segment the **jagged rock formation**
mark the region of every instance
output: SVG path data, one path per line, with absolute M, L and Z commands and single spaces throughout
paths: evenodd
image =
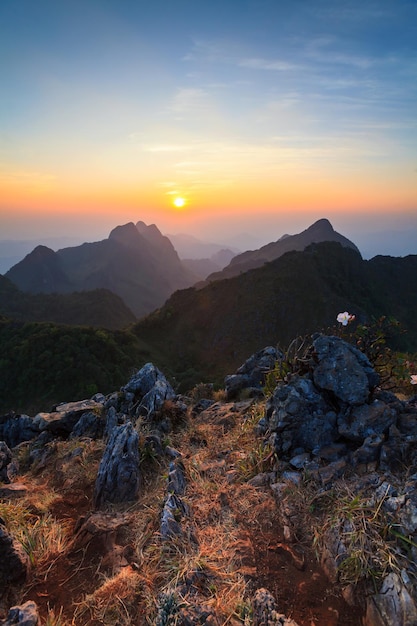
M 82 403 L 66 403 L 54 411 L 34 416 L 9 416 L 2 423 L 1 436 L 7 434 L 9 444 L 0 445 L 2 470 L 9 468 L 14 446 L 33 438 L 28 457 L 39 469 L 46 466 L 47 456 L 64 442 L 70 445 L 68 455 L 60 460 L 61 473 L 65 474 L 69 458 L 76 459 L 82 455 L 82 446 L 69 441 L 79 436 L 91 442 L 94 437 L 108 440 L 100 462 L 91 507 L 104 510 L 107 503 L 131 502 L 138 496 L 142 475 L 139 469 L 142 451 L 162 462 L 167 479 L 160 492 L 157 516 L 140 526 L 131 507 L 124 513 L 100 510 L 85 512 L 78 517 L 70 547 L 59 567 L 70 565 L 76 554 L 99 556 L 99 565 L 132 578 L 140 568 L 139 558 L 149 532 L 158 534 L 152 549 L 160 545 L 165 553 L 187 544 L 193 568 L 175 576 L 175 586 L 158 599 L 156 625 L 171 618 L 186 626 L 200 623 L 210 625 L 223 623 L 212 603 L 206 602 L 215 568 L 200 567 L 196 552 L 204 531 L 212 529 L 213 521 L 224 522 L 231 541 L 228 567 L 254 583 L 257 590 L 252 601 L 254 625 L 297 626 L 281 609 L 282 599 L 274 589 L 279 604 L 259 580 L 256 559 L 265 558 L 264 554 L 286 552 L 293 568 L 303 575 L 303 584 L 311 583 L 303 549 L 307 542 L 297 543 L 303 523 L 290 495 L 302 489 L 304 480 L 314 484 L 311 515 L 318 500 L 332 497 L 340 482 L 363 499 L 364 523 L 370 524 L 379 512 L 386 516 L 388 533 L 390 528 L 406 540 L 408 554 L 397 546 L 395 571 L 383 570 L 376 588 L 353 590 L 350 601 L 363 607 L 364 626 L 409 626 L 417 621 L 415 574 L 417 535 L 417 498 L 414 478 L 417 474 L 417 402 L 404 401 L 378 388 L 379 380 L 368 359 L 356 348 L 335 336 L 315 335 L 287 378 L 279 381 L 265 408 L 265 414 L 255 429 L 270 448 L 267 458 L 256 459 L 255 467 L 269 463 L 268 470 L 252 477 L 243 492 L 243 477 L 236 470 L 243 461 L 240 449 L 232 449 L 235 435 L 222 446 L 222 440 L 230 430 L 242 431 L 244 423 L 250 420 L 253 401 L 206 404 L 202 411 L 189 410 L 190 432 L 181 432 L 178 441 L 189 438 L 188 455 L 165 444 L 164 435 L 170 428 L 173 407 L 181 414 L 186 413 L 185 398 L 177 396 L 160 370 L 150 363 L 138 370 L 120 390 L 106 396 L 98 394 Z M 331 583 L 343 584 L 343 564 L 349 561 L 353 533 L 350 518 L 339 515 L 320 530 L 321 563 Z M 11 586 L 27 576 L 28 565 L 19 543 L 2 524 L 0 533 L 0 577 L 0 581 Z M 283 354 L 269 347 L 246 360 L 238 375 L 251 388 Z M 199 501 L 189 506 L 192 475 L 213 480 L 206 483 L 207 501 L 198 514 L 205 518 L 196 534 Z M 133 524 L 140 550 L 123 543 L 125 534 Z M 251 497 L 260 522 L 253 531 L 254 519 L 244 520 L 251 509 L 252 500 L 240 500 L 241 493 Z M 253 551 L 268 528 L 268 547 Z M 283 540 L 270 543 L 282 530 Z M 365 543 L 365 551 L 372 556 L 372 545 Z M 17 617 L 24 607 L 13 607 Z M 211 456 L 204 454 L 210 444 Z M 246 438 L 255 438 L 252 429 Z M 139 602 L 136 589 L 133 603 Z M 365 531 L 363 542 L 370 540 Z
M 224 382 L 227 399 L 232 400 L 238 398 L 244 388 L 249 395 L 254 397 L 263 395 L 262 389 L 265 384 L 266 374 L 273 369 L 274 365 L 278 358 L 283 356 L 281 351 L 274 347 L 269 346 L 252 355 L 234 374 L 226 376 Z
M 139 467 L 139 460 L 138 433 L 133 427 L 130 421 L 125 424 L 114 428 L 111 434 L 98 472 L 93 499 L 93 506 L 98 509 L 107 502 L 126 502 L 135 500 L 138 494 L 141 481 Z
M 14 584 L 25 580 L 28 574 L 30 565 L 29 558 L 21 543 L 11 536 L 3 524 L 3 522 L 0 517 L 0 553 L 1 557 L 0 562 L 0 587 L 5 587 L 10 584 Z
M 267 436 L 282 466 L 281 481 L 271 484 L 281 510 L 285 533 L 288 540 L 293 541 L 297 532 L 297 513 L 284 495 L 289 483 L 301 484 L 302 472 L 306 472 L 317 481 L 317 488 L 324 493 L 339 479 L 343 479 L 352 493 L 362 494 L 364 505 L 372 511 L 381 510 L 387 517 L 411 543 L 413 552 L 417 543 L 417 500 L 413 479 L 404 478 L 404 467 L 410 477 L 417 474 L 417 408 L 414 404 L 402 402 L 393 394 L 377 389 L 379 379 L 365 355 L 338 337 L 317 336 L 313 341 L 308 357 L 308 372 L 301 374 L 294 373 L 285 381 L 279 382 L 272 395 L 267 401 L 265 413 L 258 426 L 259 430 Z M 377 596 L 370 593 L 366 603 L 366 626 L 388 626 L 393 623 L 405 626 L 415 622 L 417 614 L 417 592 L 407 568 L 407 561 L 403 559 L 402 578 L 392 572 L 386 575 Z M 355 530 L 350 521 L 341 515 L 330 528 L 323 530 L 322 564 L 332 582 L 336 582 L 351 556 L 347 543 Z M 306 366 L 306 355 L 303 356 L 303 370 Z M 362 549 L 373 551 L 369 546 Z

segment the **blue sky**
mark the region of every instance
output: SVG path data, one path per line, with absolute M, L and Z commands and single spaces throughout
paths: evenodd
M 199 236 L 234 235 L 237 227 L 274 240 L 285 232 L 298 232 L 316 219 L 327 216 L 338 230 L 350 233 L 397 228 L 409 231 L 417 226 L 417 2 L 404 0 L 355 1 L 323 0 L 212 0 L 135 2 L 128 0 L 2 0 L 0 7 L 0 58 L 3 94 L 0 103 L 0 226 L 1 238 L 23 238 L 36 233 L 100 235 L 118 223 L 141 220 L 155 223 L 165 232 L 191 232 Z M 179 195 L 186 200 L 185 210 L 177 211 L 170 201 Z

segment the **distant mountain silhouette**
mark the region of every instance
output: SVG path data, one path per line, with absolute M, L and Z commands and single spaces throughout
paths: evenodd
M 197 260 L 210 258 L 223 250 L 227 249 L 230 250 L 233 255 L 239 254 L 242 250 L 233 245 L 221 243 L 206 242 L 188 234 L 181 233 L 179 234 L 168 234 L 167 236 L 173 244 L 181 259 L 193 259 Z
M 120 296 L 136 316 L 140 317 L 158 308 L 175 290 L 185 288 L 193 284 L 198 279 L 181 262 L 170 240 L 161 234 L 155 225 L 148 226 L 140 221 L 135 226 L 132 222 L 115 228 L 106 240 L 62 249 L 55 252 L 44 246 L 39 246 L 5 274 L 20 290 L 31 293 L 66 293 L 105 288 Z
M 208 276 L 205 283 L 235 276 L 247 271 L 261 266 L 265 263 L 278 258 L 287 252 L 292 251 L 303 251 L 309 244 L 330 241 L 334 241 L 339 243 L 343 246 L 359 251 L 355 244 L 345 237 L 334 230 L 329 220 L 323 218 L 317 221 L 301 233 L 294 235 L 285 234 L 275 242 L 270 243 L 257 250 L 244 252 L 233 257 L 229 265 L 224 268 L 221 272 L 214 273 Z
M 215 272 L 219 272 L 230 263 L 231 259 L 236 255 L 229 249 L 221 249 L 209 258 L 201 258 L 199 259 L 189 258 L 182 259 L 182 263 L 194 274 L 202 281 L 206 279 L 206 277 Z

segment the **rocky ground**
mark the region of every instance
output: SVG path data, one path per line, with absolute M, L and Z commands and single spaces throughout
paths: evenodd
M 191 398 L 177 397 L 161 373 L 149 363 L 117 393 L 79 403 L 71 403 L 32 418 L 12 415 L 0 417 L 0 598 L 1 624 L 98 625 L 192 625 L 379 626 L 416 624 L 416 532 L 417 528 L 416 467 L 417 407 L 379 389 L 377 378 L 365 357 L 339 339 L 317 338 L 309 367 L 278 383 L 270 397 L 260 398 L 259 381 L 277 357 L 270 348 L 251 358 L 226 384 L 226 394 L 215 399 L 209 387 L 201 386 Z

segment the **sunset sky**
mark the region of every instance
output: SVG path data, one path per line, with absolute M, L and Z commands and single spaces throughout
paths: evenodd
M 404 253 L 417 253 L 417 0 L 107 0 L 0 0 L 0 240 L 69 235 L 90 241 L 107 236 L 112 227 L 131 221 L 155 222 L 163 233 L 188 232 L 208 240 L 223 241 L 243 231 L 270 242 L 285 233 L 299 232 L 321 217 L 329 218 L 336 230 L 354 239 L 372 231 L 415 234 L 415 250 L 404 247 Z

